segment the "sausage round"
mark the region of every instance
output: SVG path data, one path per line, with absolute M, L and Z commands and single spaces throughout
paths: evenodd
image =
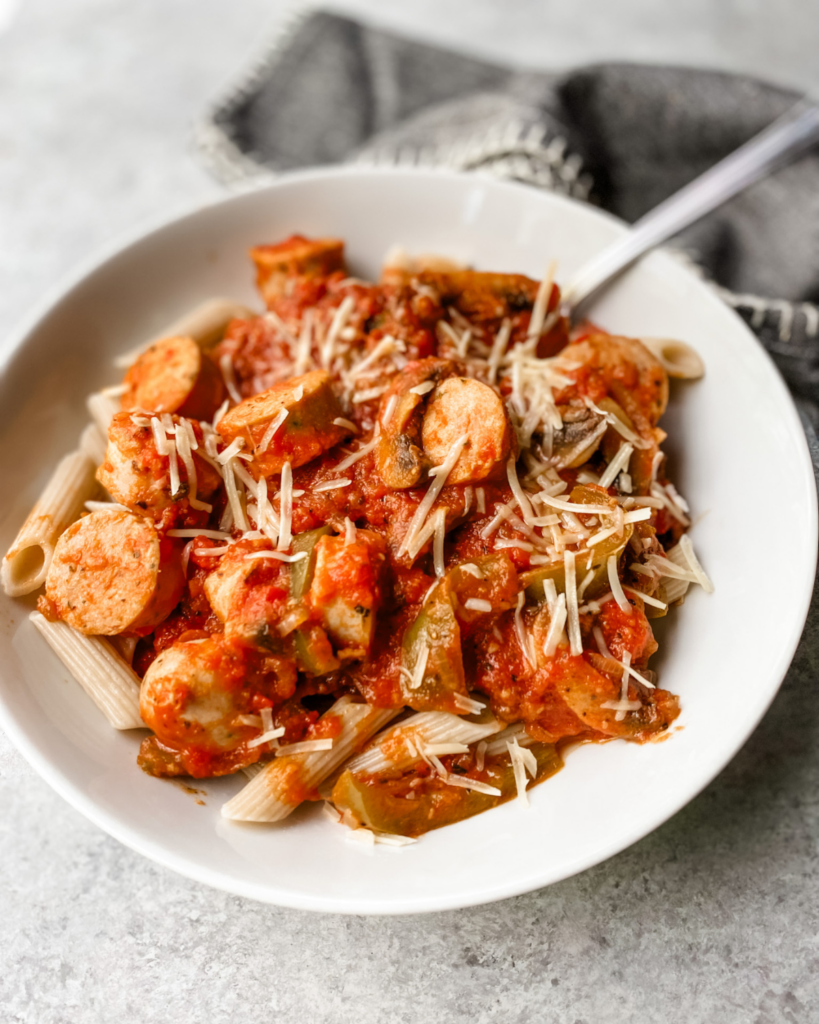
M 423 422 L 422 437 L 424 453 L 435 466 L 443 462 L 458 439 L 465 434 L 468 439 L 446 482 L 450 484 L 473 483 L 503 474 L 512 448 L 512 429 L 501 398 L 487 385 L 472 378 L 450 377 L 437 386 L 430 396 Z
M 127 388 L 122 398 L 122 408 L 126 410 L 141 409 L 151 412 L 168 412 L 198 420 L 210 420 L 226 395 L 225 386 L 217 366 L 192 338 L 187 336 L 174 336 L 159 340 L 139 356 L 125 375 L 124 382 Z
M 180 600 L 185 583 L 178 546 L 159 534 L 150 519 L 124 511 L 99 511 L 80 519 L 67 529 L 58 541 L 46 581 L 46 596 L 58 617 L 82 633 L 90 635 L 113 635 L 125 632 L 146 634 L 165 619 Z
M 258 727 L 242 723 L 240 715 L 250 709 L 242 699 L 249 672 L 247 654 L 240 645 L 234 644 L 219 635 L 206 639 L 175 643 L 156 658 L 144 676 L 140 692 L 140 714 L 161 742 L 173 748 L 192 747 L 218 753 L 235 748 L 259 733 Z

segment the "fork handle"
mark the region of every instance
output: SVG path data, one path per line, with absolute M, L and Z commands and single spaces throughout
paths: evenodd
M 779 165 L 819 141 L 819 107 L 803 100 L 742 146 L 681 189 L 634 223 L 627 234 L 603 250 L 581 267 L 563 290 L 564 309 L 573 316 L 581 305 L 647 251 L 659 245 L 719 206 Z

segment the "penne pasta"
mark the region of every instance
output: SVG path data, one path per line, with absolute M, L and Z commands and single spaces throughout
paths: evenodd
M 422 712 L 411 716 L 404 721 L 375 737 L 366 750 L 352 759 L 346 766 L 352 772 L 372 774 L 388 770 L 402 770 L 423 757 L 427 747 L 443 744 L 472 744 L 499 732 L 503 725 L 491 716 L 477 723 L 446 712 Z
M 44 583 L 58 538 L 84 511 L 85 502 L 99 496 L 102 490 L 95 477 L 96 466 L 85 452 L 75 451 L 63 458 L 54 471 L 48 483 L 24 523 L 3 561 L 0 577 L 6 594 L 15 597 L 31 593 Z
M 139 710 L 140 680 L 134 671 L 116 652 L 108 641 L 100 637 L 82 635 L 63 622 L 51 622 L 38 612 L 33 612 L 29 618 L 66 667 L 113 726 L 120 730 L 145 728 Z
M 642 343 L 655 357 L 662 365 L 669 377 L 688 380 L 696 380 L 704 376 L 705 370 L 703 361 L 696 351 L 688 344 L 679 340 L 655 338 L 641 338 Z
M 103 392 L 90 394 L 86 403 L 88 411 L 102 435 L 107 439 L 109 426 L 114 415 L 120 411 L 120 403 L 119 399 Z
M 79 450 L 86 454 L 91 461 L 97 466 L 101 465 L 105 460 L 107 445 L 107 436 L 100 429 L 97 423 L 89 423 L 80 436 Z
M 398 713 L 401 709 L 383 709 L 364 704 L 352 703 L 348 697 L 341 697 L 323 717 L 334 716 L 342 719 L 342 728 L 331 749 L 281 757 L 270 762 L 235 796 L 222 807 L 222 816 L 233 820 L 262 822 L 276 822 L 284 819 L 322 782 L 338 768 L 372 735 Z
M 252 311 L 242 305 L 227 299 L 215 298 L 205 301 L 176 320 L 144 344 L 115 359 L 115 366 L 124 368 L 130 366 L 140 354 L 157 341 L 167 338 L 179 336 L 190 337 L 203 349 L 211 348 L 220 341 L 229 322 L 235 318 L 247 318 L 255 315 Z

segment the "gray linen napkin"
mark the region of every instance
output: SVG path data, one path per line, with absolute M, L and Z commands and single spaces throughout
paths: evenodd
M 354 161 L 448 166 L 522 181 L 595 203 L 631 222 L 759 131 L 796 100 L 794 93 L 753 79 L 700 70 L 614 64 L 597 65 L 560 74 L 513 70 L 391 35 L 334 14 L 307 10 L 298 15 L 254 67 L 217 101 L 198 128 L 197 141 L 212 171 L 226 183 L 262 178 L 302 166 Z M 759 183 L 674 240 L 749 325 L 772 356 L 794 394 L 810 437 L 819 422 L 819 149 Z

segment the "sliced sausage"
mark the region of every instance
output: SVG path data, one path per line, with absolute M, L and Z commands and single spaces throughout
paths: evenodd
M 122 398 L 122 408 L 126 410 L 141 409 L 152 412 L 168 412 L 198 420 L 210 420 L 226 395 L 224 382 L 216 365 L 191 337 L 179 335 L 162 339 L 152 345 L 138 357 L 126 374 L 124 380 L 127 389 Z
M 146 634 L 167 617 L 179 601 L 184 587 L 179 545 L 160 535 L 149 519 L 124 511 L 100 511 L 89 515 L 70 526 L 59 539 L 46 581 L 46 596 L 58 617 L 82 633 L 90 635 L 113 635 L 125 632 Z
M 140 692 L 140 710 L 143 720 L 161 742 L 172 748 L 193 748 L 213 753 L 234 749 L 259 734 L 259 728 L 241 719 L 251 708 L 243 692 L 247 688 L 249 668 L 247 650 L 217 635 L 207 639 L 175 643 L 160 654 L 145 673 Z
M 566 360 L 601 370 L 610 395 L 621 405 L 640 431 L 656 426 L 667 405 L 669 392 L 668 375 L 659 360 L 637 339 L 599 333 L 586 336 L 570 345 L 564 352 Z
M 436 384 L 457 372 L 457 365 L 452 361 L 430 357 L 410 363 L 396 375 L 381 400 L 379 414 L 381 432 L 375 454 L 378 472 L 386 485 L 395 490 L 407 489 L 418 484 L 423 469 L 427 466 L 422 449 L 421 430 L 424 405 L 430 392 Z M 389 408 L 390 416 L 385 415 Z
M 334 643 L 339 659 L 364 658 L 372 646 L 376 617 L 383 600 L 387 547 L 382 537 L 370 531 L 358 530 L 355 541 L 347 545 L 344 536 L 323 535 L 316 545 L 316 566 L 307 598 L 312 610 Z
M 238 437 L 245 439 L 246 451 L 254 453 L 254 462 L 249 464 L 262 476 L 280 473 L 286 461 L 294 468 L 303 465 L 339 443 L 347 434 L 345 428 L 333 422 L 344 415 L 332 387 L 330 375 L 323 371 L 313 371 L 281 383 L 266 391 L 246 399 L 229 412 L 219 421 L 218 430 L 226 444 Z M 271 438 L 267 436 L 268 428 L 284 409 L 288 414 Z M 264 451 L 259 447 L 265 441 Z
M 468 438 L 447 480 L 449 484 L 472 483 L 504 475 L 506 464 L 512 450 L 513 437 L 511 425 L 501 398 L 487 385 L 472 378 L 451 377 L 439 384 L 431 394 L 423 421 L 422 438 L 424 453 L 432 464 L 438 465 L 443 462 L 458 439 L 465 434 Z
M 178 459 L 181 494 L 172 495 L 169 471 L 170 457 L 157 452 L 153 431 L 149 425 L 134 423 L 130 412 L 121 412 L 114 415 L 108 430 L 108 442 L 105 458 L 97 472 L 97 478 L 116 501 L 133 508 L 156 514 L 190 496 L 191 490 L 184 459 Z M 216 470 L 193 451 L 191 455 L 196 473 L 196 497 L 206 502 L 219 488 L 222 480 Z M 199 443 L 202 434 L 197 425 L 193 425 Z M 174 416 L 174 422 L 179 423 L 179 418 Z
M 344 242 L 330 238 L 310 240 L 300 235 L 294 235 L 283 242 L 275 245 L 262 245 L 251 249 L 251 257 L 257 269 L 257 285 L 265 301 L 269 305 L 286 294 L 289 279 L 296 276 L 324 277 L 335 271 L 344 270 Z

